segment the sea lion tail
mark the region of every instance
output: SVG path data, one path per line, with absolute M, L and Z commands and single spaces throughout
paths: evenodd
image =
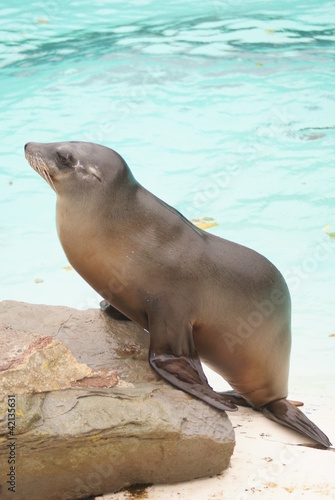
M 285 399 L 282 399 L 269 403 L 260 409 L 265 416 L 269 419 L 298 431 L 314 440 L 321 445 L 327 448 L 331 446 L 331 444 L 327 436 L 311 421 L 307 417 L 302 411 Z

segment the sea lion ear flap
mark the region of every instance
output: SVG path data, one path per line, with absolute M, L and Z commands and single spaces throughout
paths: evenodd
M 149 356 L 149 363 L 153 370 L 159 374 L 164 379 L 174 386 L 195 397 L 202 400 L 211 406 L 221 410 L 236 411 L 237 407 L 215 392 L 209 385 L 206 377 L 204 373 L 198 356 L 194 346 L 190 346 L 190 352 L 184 352 L 183 355 L 177 355 L 173 353 L 174 349 L 173 342 L 168 343 L 164 342 L 164 338 L 169 338 L 169 335 L 165 336 L 154 330 L 150 329 L 151 338 Z M 174 335 L 177 340 L 182 333 Z M 193 345 L 193 338 L 191 342 Z
M 102 182 L 101 175 L 101 174 L 98 167 L 96 166 L 90 166 L 88 169 L 91 174 L 99 181 Z

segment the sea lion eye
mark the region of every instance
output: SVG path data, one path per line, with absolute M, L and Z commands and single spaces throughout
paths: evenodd
M 57 151 L 57 158 L 60 164 L 65 165 L 69 165 L 72 161 L 73 158 L 71 153 L 69 152 L 63 152 Z

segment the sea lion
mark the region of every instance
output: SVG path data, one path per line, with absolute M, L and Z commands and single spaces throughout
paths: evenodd
M 25 147 L 25 155 L 30 164 L 49 184 L 57 195 L 57 227 L 59 238 L 70 263 L 77 271 L 105 300 L 101 306 L 112 316 L 134 321 L 150 332 L 149 364 L 160 376 L 175 386 L 220 410 L 237 410 L 236 404 L 248 405 L 264 413 L 266 417 L 297 430 L 328 448 L 331 444 L 327 436 L 287 399 L 289 363 L 291 341 L 290 324 L 291 310 L 290 295 L 284 279 L 276 267 L 267 259 L 253 250 L 205 232 L 195 226 L 176 210 L 149 192 L 136 181 L 124 159 L 116 151 L 100 145 L 84 142 L 60 142 L 48 144 L 28 143 Z M 227 380 L 234 390 L 219 394 L 210 387 L 201 366 L 200 359 Z

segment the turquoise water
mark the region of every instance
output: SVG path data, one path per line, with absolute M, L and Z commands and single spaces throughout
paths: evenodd
M 23 155 L 23 145 L 29 141 L 89 140 L 110 146 L 122 154 L 141 183 L 190 218 L 213 217 L 219 225 L 209 231 L 256 249 L 275 263 L 289 282 L 293 301 L 293 369 L 310 366 L 327 377 L 334 373 L 335 327 L 335 242 L 325 232 L 335 232 L 335 55 L 335 2 L 322 0 L 303 1 L 219 1 L 207 2 L 149 1 L 114 2 L 103 0 L 28 2 L 13 0 L 8 7 L 1 7 L 0 67 L 1 91 L 0 206 L 1 247 L 0 298 L 83 307 L 97 306 L 99 298 L 75 273 L 64 269 L 68 264 L 57 238 L 55 226 L 55 196 L 47 184 L 30 168 Z

